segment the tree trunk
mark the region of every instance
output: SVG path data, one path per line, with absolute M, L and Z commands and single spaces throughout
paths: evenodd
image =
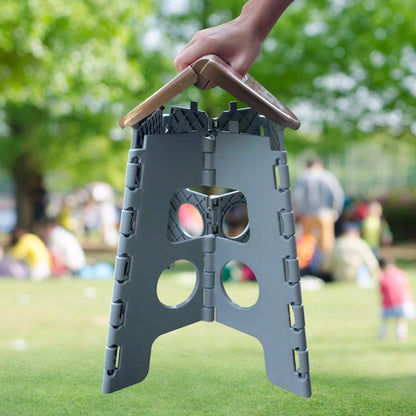
M 22 156 L 16 164 L 12 174 L 15 190 L 15 197 L 17 217 L 17 226 L 32 232 L 37 221 L 41 220 L 45 216 L 46 198 L 46 192 L 43 186 L 43 175 L 38 167 L 31 163 L 30 158 Z

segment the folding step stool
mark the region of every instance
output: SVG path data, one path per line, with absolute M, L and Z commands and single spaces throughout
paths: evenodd
M 217 118 L 210 118 L 192 102 L 190 109 L 172 107 L 168 116 L 160 108 L 138 121 L 132 121 L 133 133 L 132 144 L 127 165 L 124 201 L 121 219 L 119 243 L 115 266 L 115 276 L 104 368 L 103 392 L 109 393 L 142 381 L 148 373 L 152 343 L 161 335 L 199 321 L 216 321 L 258 338 L 263 345 L 267 376 L 272 383 L 305 397 L 311 394 L 308 359 L 296 248 L 294 219 L 291 204 L 289 173 L 283 137 L 283 127 L 251 109 L 237 109 L 235 102 Z M 195 288 L 186 301 L 173 307 L 164 304 L 158 299 L 157 288 L 158 280 L 164 270 L 181 258 L 194 264 L 197 276 Z M 257 278 L 259 293 L 257 302 L 248 308 L 233 303 L 224 288 L 222 277 L 224 266 L 232 260 L 238 260 L 249 266 Z M 247 205 L 249 225 L 239 236 L 229 237 L 224 227 L 224 219 L 228 212 L 237 205 Z M 185 231 L 179 220 L 179 208 L 184 204 L 191 204 L 197 208 L 203 220 L 203 230 L 200 236 L 193 237 Z M 200 185 L 236 189 L 222 195 L 210 196 L 188 189 Z

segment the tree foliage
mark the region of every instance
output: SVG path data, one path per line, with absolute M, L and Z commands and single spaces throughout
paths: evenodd
M 3 0 L 0 18 L 0 161 L 2 167 L 12 175 L 19 196 L 30 193 L 30 181 L 35 177 L 43 177 L 46 172 L 54 171 L 62 180 L 68 179 L 73 186 L 93 180 L 104 180 L 122 187 L 125 162 L 126 143 L 116 121 L 140 98 L 149 94 L 160 84 L 156 66 L 163 72 L 167 66 L 165 57 L 157 51 L 150 53 L 143 50 L 140 40 L 145 30 L 145 18 L 152 13 L 153 5 L 151 0 L 112 2 L 101 0 L 74 0 L 70 2 L 56 2 L 52 0 Z
M 122 188 L 128 132 L 121 132 L 117 123 L 120 116 L 151 94 L 175 74 L 172 61 L 179 48 L 187 42 L 197 30 L 227 21 L 238 15 L 244 2 L 240 0 L 183 0 L 172 2 L 153 0 L 124 0 L 120 2 L 101 0 L 74 0 L 70 2 L 58 2 L 51 0 L 3 0 L 0 18 L 0 164 L 13 178 L 17 188 L 27 194 L 25 187 L 32 178 L 52 172 L 55 186 L 64 187 L 79 185 L 92 180 L 104 180 Z M 332 151 L 350 141 L 383 132 L 415 144 L 416 124 L 416 55 L 415 48 L 416 30 L 413 21 L 413 1 L 339 0 L 296 0 L 282 17 L 264 44 L 262 53 L 250 72 L 299 116 L 303 124 L 299 133 L 286 132 L 287 143 L 295 150 L 312 144 L 320 151 Z M 192 87 L 173 103 L 181 103 L 195 98 L 211 116 L 218 115 L 231 97 L 218 89 L 201 92 Z
M 288 134 L 289 140 L 300 147 L 312 144 L 327 150 L 333 150 L 343 145 L 351 139 L 365 138 L 382 130 L 387 131 L 394 137 L 415 142 L 416 128 L 416 53 L 415 49 L 416 29 L 413 20 L 414 3 L 410 0 L 401 1 L 389 0 L 381 2 L 374 0 L 318 0 L 311 2 L 304 0 L 296 0 L 287 10 L 273 30 L 264 44 L 262 53 L 250 73 L 286 104 L 290 106 L 301 119 L 303 126 L 298 134 Z M 195 30 L 224 22 L 238 15 L 243 2 L 234 0 L 210 1 L 182 2 L 185 6 L 166 16 L 161 2 L 161 18 L 165 17 L 166 36 L 175 44 L 188 41 Z M 211 95 L 208 107 L 213 107 Z M 217 104 L 223 97 L 219 94 Z M 201 93 L 201 104 L 205 100 Z
M 76 0 L 68 3 L 43 0 L 24 0 L 17 2 L 6 0 L 0 19 L 1 121 L 1 163 L 11 170 L 17 155 L 28 157 L 41 169 L 66 166 L 61 163 L 68 158 L 68 168 L 78 161 L 85 161 L 85 157 L 91 157 L 88 169 L 81 170 L 80 176 L 84 179 L 93 162 L 93 156 L 82 155 L 83 146 L 90 148 L 89 139 L 97 143 L 101 140 L 107 141 L 111 130 L 117 128 L 117 120 L 133 102 L 137 103 L 137 96 L 144 95 L 152 90 L 158 83 L 151 62 L 159 62 L 163 68 L 164 61 L 160 54 L 145 55 L 140 45 L 140 36 L 144 29 L 141 22 L 152 10 L 150 1 L 130 1 L 111 3 L 104 0 Z M 111 156 L 111 150 L 117 151 L 119 144 L 114 139 L 111 145 L 97 146 L 97 156 Z M 117 139 L 119 134 L 114 133 L 113 138 Z

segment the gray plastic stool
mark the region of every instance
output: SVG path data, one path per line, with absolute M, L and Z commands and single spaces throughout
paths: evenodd
M 164 116 L 161 108 L 135 125 L 126 173 L 126 183 L 120 230 L 120 237 L 115 268 L 115 278 L 104 367 L 103 392 L 109 393 L 142 381 L 148 373 L 152 344 L 158 336 L 199 321 L 216 321 L 258 338 L 263 345 L 267 375 L 272 383 L 305 397 L 311 396 L 308 359 L 295 239 L 294 219 L 291 204 L 289 172 L 283 138 L 283 129 L 251 109 L 237 109 L 235 102 L 217 118 L 210 118 L 193 103 L 189 109 L 174 107 Z M 165 306 L 157 296 L 158 279 L 163 271 L 180 258 L 187 260 L 195 266 L 197 277 L 195 289 L 185 302 L 174 307 Z M 259 286 L 259 297 L 254 305 L 246 308 L 235 304 L 226 294 L 222 280 L 223 267 L 231 260 L 238 260 L 248 265 L 254 272 Z M 238 238 L 227 237 L 223 225 L 228 210 L 239 204 L 247 205 L 249 225 Z M 178 217 L 179 206 L 189 202 L 198 209 L 203 219 L 203 234 L 193 238 L 183 230 Z M 197 185 L 222 187 L 237 190 L 218 196 L 209 196 L 188 189 Z

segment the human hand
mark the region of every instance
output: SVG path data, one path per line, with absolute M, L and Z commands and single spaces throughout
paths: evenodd
M 175 67 L 180 71 L 184 70 L 188 66 L 204 55 L 213 54 L 217 55 L 229 64 L 234 70 L 242 75 L 246 74 L 258 56 L 261 50 L 262 43 L 269 33 L 283 12 L 293 0 L 249 0 L 244 6 L 240 15 L 235 19 L 221 25 L 199 31 L 195 34 L 191 40 L 179 53 L 174 62 Z
M 180 51 L 174 62 L 176 68 L 181 71 L 198 59 L 204 55 L 213 54 L 217 55 L 225 61 L 236 71 L 242 75 L 246 74 L 260 53 L 262 42 L 262 38 L 251 29 L 250 25 L 245 22 L 240 17 L 231 21 L 218 26 L 202 30 L 196 33 L 189 43 Z

